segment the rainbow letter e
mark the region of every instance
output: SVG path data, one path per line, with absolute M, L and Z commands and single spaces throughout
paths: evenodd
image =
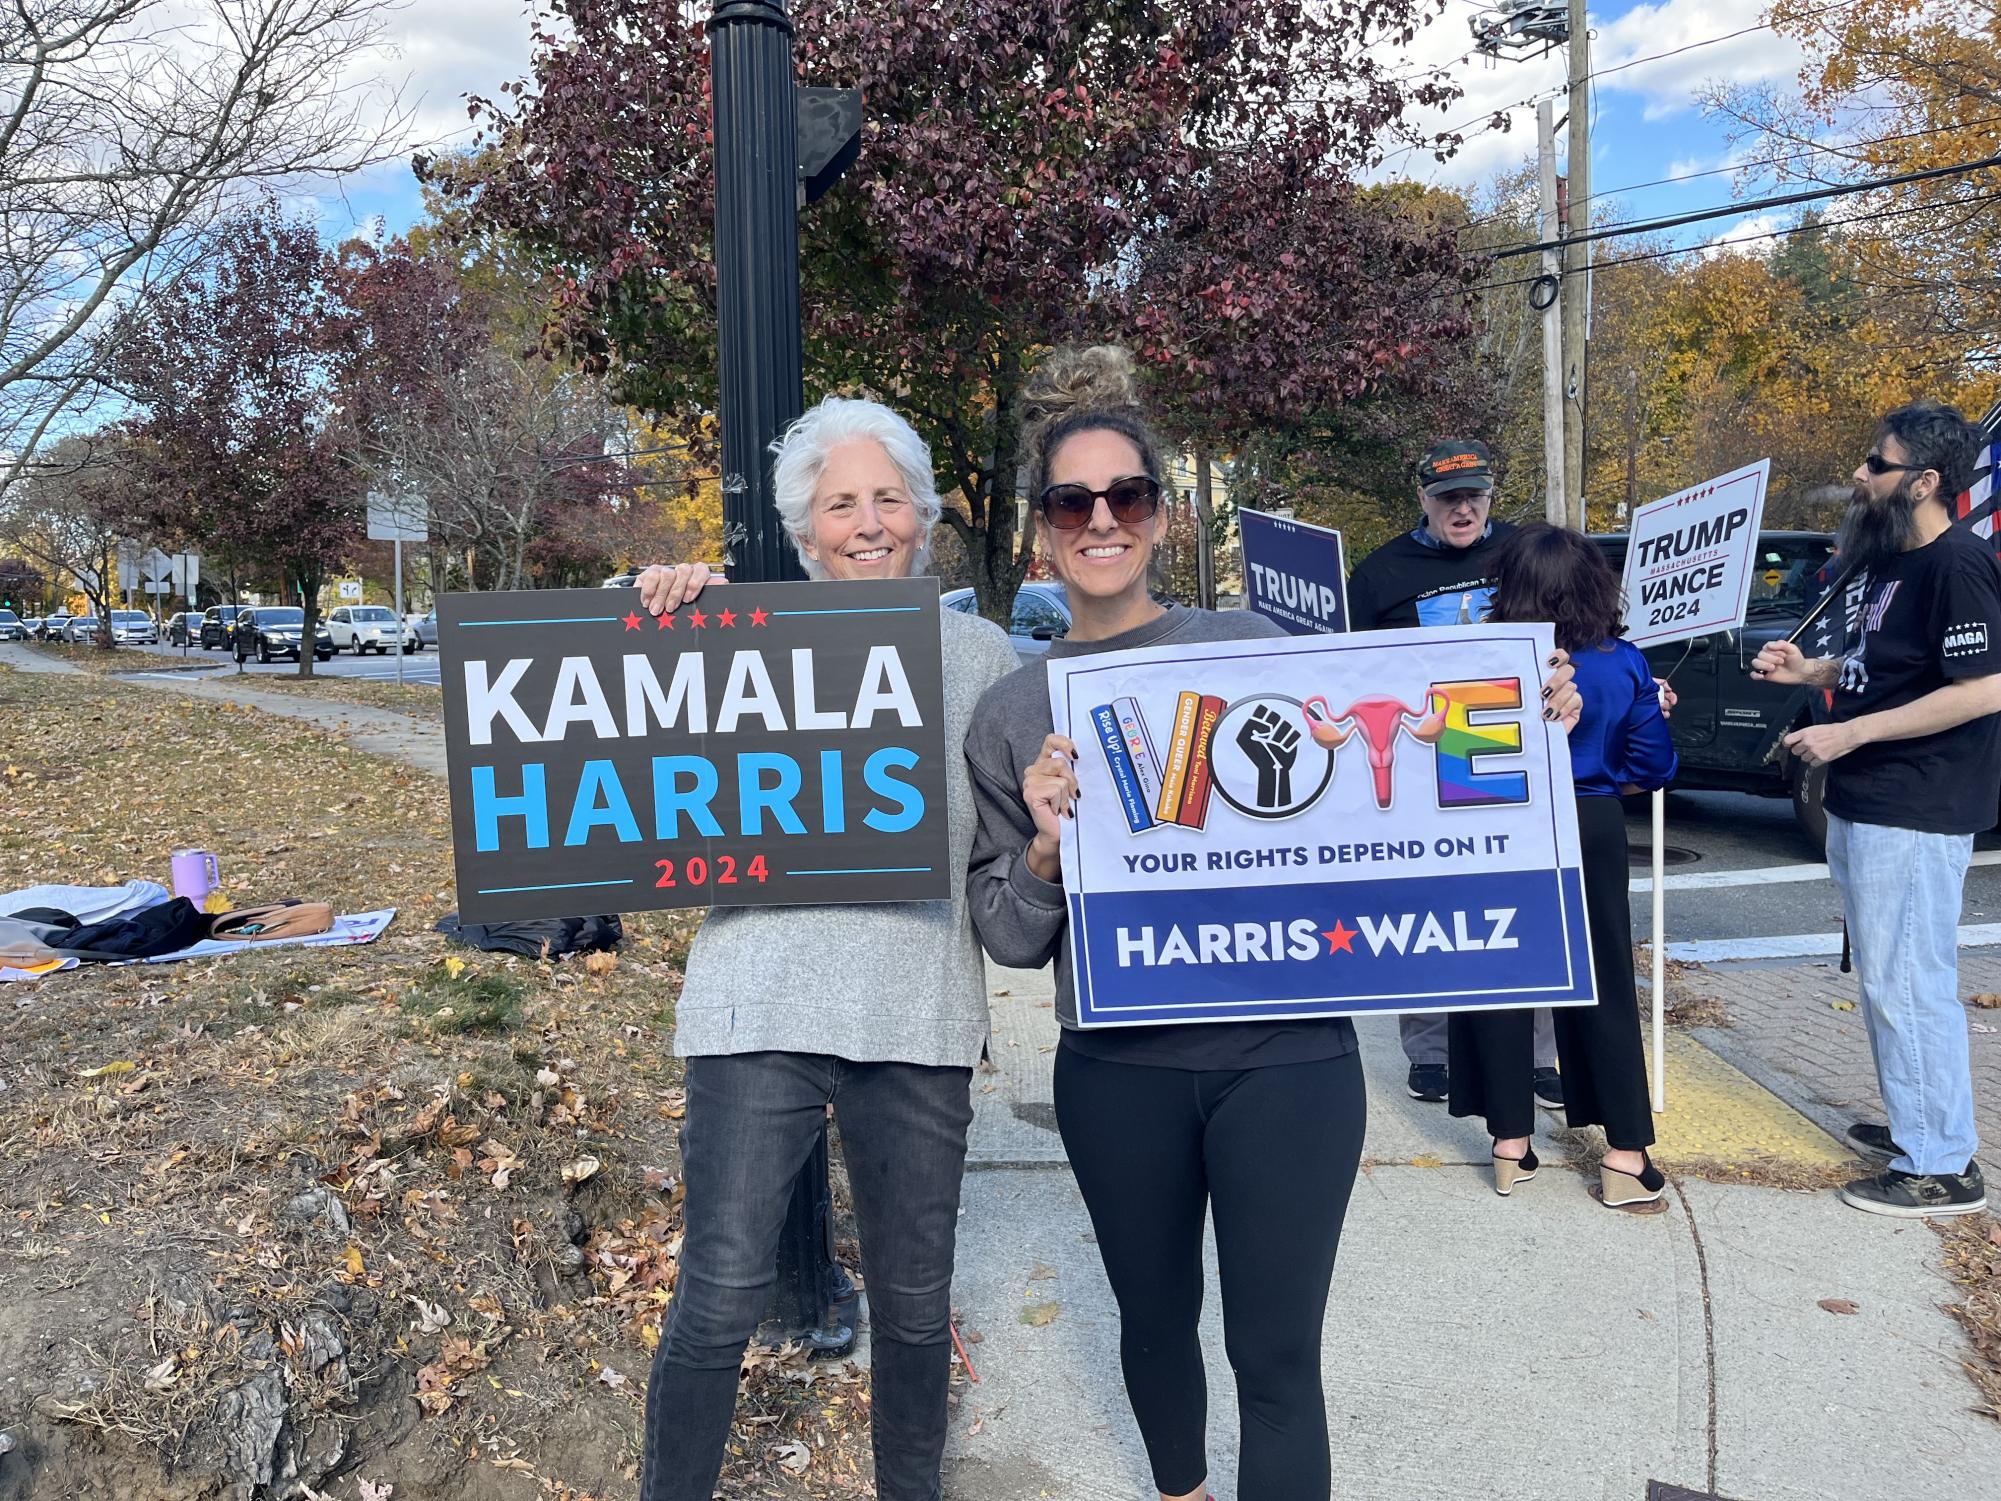
M 1518 710 L 1523 705 L 1519 678 L 1496 680 L 1473 680 L 1432 684 L 1431 693 L 1445 696 L 1448 702 L 1445 727 L 1436 745 L 1437 800 L 1440 808 L 1467 808 L 1528 803 L 1529 795 L 1526 773 L 1518 771 L 1483 773 L 1475 770 L 1475 758 L 1484 755 L 1517 754 L 1523 749 L 1520 723 L 1474 723 L 1471 716 L 1475 711 Z

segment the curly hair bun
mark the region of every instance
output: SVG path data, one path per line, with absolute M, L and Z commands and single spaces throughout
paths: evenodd
M 1142 401 L 1137 367 L 1130 353 L 1114 344 L 1055 350 L 1040 363 L 1023 389 L 1024 416 L 1030 427 L 1053 423 L 1073 413 L 1137 410 Z

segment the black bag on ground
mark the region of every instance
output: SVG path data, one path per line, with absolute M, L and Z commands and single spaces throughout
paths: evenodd
M 149 958 L 180 951 L 208 937 L 209 918 L 190 899 L 177 898 L 93 924 L 77 926 L 49 937 L 48 944 L 63 956 L 102 961 Z
M 524 920 L 492 924 L 463 924 L 455 911 L 442 918 L 434 927 L 454 942 L 486 951 L 509 952 L 532 958 L 559 958 L 572 954 L 617 949 L 623 940 L 622 919 L 617 915 Z

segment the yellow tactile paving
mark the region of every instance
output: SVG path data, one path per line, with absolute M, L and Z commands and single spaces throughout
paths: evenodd
M 1670 1165 L 1699 1159 L 1723 1166 L 1749 1168 L 1791 1168 L 1812 1172 L 1855 1167 L 1859 1161 L 1842 1143 L 1692 1038 L 1670 1031 L 1667 1036 L 1666 1113 L 1655 1118 L 1659 1157 Z

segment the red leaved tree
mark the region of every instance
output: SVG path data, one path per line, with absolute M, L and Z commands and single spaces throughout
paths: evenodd
M 229 221 L 207 265 L 137 311 L 119 344 L 113 365 L 119 385 L 142 414 L 129 425 L 144 457 L 154 527 L 277 569 L 305 607 L 304 642 L 312 641 L 322 581 L 361 536 L 364 486 L 339 410 L 341 314 L 329 285 L 330 263 L 313 228 L 265 209 Z M 311 676 L 314 655 L 308 646 L 300 652 L 300 676 Z
M 840 188 L 802 217 L 801 272 L 808 389 L 869 389 L 908 413 L 931 438 L 983 611 L 1001 619 L 1032 554 L 1033 530 L 1017 533 L 1022 384 L 1040 353 L 1058 341 L 1111 338 L 1139 346 L 1185 415 L 1223 379 L 1231 386 L 1203 420 L 1211 440 L 1395 381 L 1450 324 L 1433 285 L 1457 274 L 1453 245 L 1414 237 L 1351 190 L 1352 179 L 1405 131 L 1406 108 L 1452 97 L 1448 81 L 1406 72 L 1399 49 L 1443 0 L 804 0 L 794 8 L 800 81 L 862 88 L 868 117 L 860 158 Z M 532 78 L 472 107 L 488 134 L 484 152 L 419 167 L 481 222 L 520 235 L 564 277 L 549 327 L 555 346 L 612 375 L 627 400 L 689 427 L 715 404 L 715 320 L 706 10 L 674 0 L 560 0 L 538 28 Z

